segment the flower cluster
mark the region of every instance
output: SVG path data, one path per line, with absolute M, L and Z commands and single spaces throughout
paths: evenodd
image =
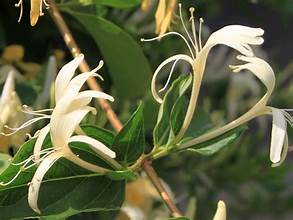
M 199 20 L 199 30 L 196 29 L 194 15 L 194 8 L 190 8 L 191 34 L 187 29 L 182 16 L 181 4 L 179 4 L 179 9 L 181 22 L 186 35 L 176 32 L 168 32 L 160 36 L 150 39 L 142 39 L 142 41 L 150 41 L 160 39 L 166 36 L 173 35 L 179 36 L 187 45 L 190 55 L 182 54 L 173 55 L 161 63 L 155 71 L 154 74 L 151 87 L 153 96 L 157 102 L 162 103 L 162 99 L 157 91 L 156 85 L 158 75 L 166 64 L 173 63 L 166 85 L 158 92 L 160 92 L 166 89 L 176 65 L 180 60 L 186 62 L 191 65 L 193 78 L 191 95 L 184 121 L 179 133 L 177 135 L 174 142 L 182 149 L 198 144 L 223 134 L 230 130 L 239 126 L 258 116 L 269 114 L 273 117 L 270 153 L 270 158 L 274 166 L 279 165 L 284 159 L 286 155 L 288 147 L 287 126 L 287 122 L 291 127 L 293 121 L 292 116 L 288 113 L 293 109 L 278 109 L 267 105 L 269 99 L 273 91 L 275 84 L 275 76 L 273 70 L 267 62 L 260 58 L 256 57 L 250 45 L 261 45 L 264 41 L 263 37 L 264 31 L 260 28 L 255 28 L 239 25 L 228 25 L 211 34 L 203 46 L 201 38 L 201 32 L 203 20 L 201 17 Z M 181 144 L 180 142 L 190 124 L 192 118 L 194 114 L 197 102 L 209 52 L 215 45 L 225 45 L 236 50 L 241 54 L 236 58 L 244 64 L 238 65 L 230 65 L 230 67 L 236 74 L 242 70 L 247 70 L 253 73 L 265 86 L 267 91 L 263 97 L 248 111 L 240 117 L 221 127 L 213 130 L 205 134 Z
M 32 156 L 21 162 L 13 164 L 21 167 L 16 176 L 6 183 L 0 183 L 2 185 L 7 185 L 14 181 L 21 172 L 28 169 L 33 166 L 38 165 L 38 167 L 29 186 L 28 201 L 31 208 L 36 212 L 40 213 L 37 203 L 39 190 L 43 178 L 46 173 L 55 162 L 62 157 L 67 159 L 80 166 L 90 171 L 104 174 L 110 170 L 88 162 L 75 155 L 69 147 L 69 143 L 74 142 L 80 142 L 88 144 L 98 155 L 114 167 L 119 169 L 121 166 L 113 159 L 117 155 L 113 151 L 97 140 L 85 135 L 79 125 L 82 119 L 90 112 L 96 114 L 96 109 L 88 105 L 94 97 L 114 101 L 113 97 L 100 91 L 89 90 L 79 91 L 89 77 L 100 77 L 96 72 L 104 65 L 102 60 L 96 69 L 89 72 L 82 73 L 74 77 L 75 71 L 83 59 L 83 55 L 80 55 L 64 66 L 60 71 L 55 82 L 55 101 L 56 105 L 54 109 L 47 109 L 36 111 L 25 110 L 27 113 L 39 116 L 28 121 L 18 128 L 13 129 L 13 131 L 10 135 L 37 121 L 44 119 L 50 119 L 49 123 L 33 136 L 37 137 L 34 147 L 34 152 Z M 43 142 L 48 133 L 50 134 L 52 147 L 42 149 Z M 51 114 L 43 114 L 46 112 L 51 112 Z M 73 136 L 74 131 L 77 135 Z

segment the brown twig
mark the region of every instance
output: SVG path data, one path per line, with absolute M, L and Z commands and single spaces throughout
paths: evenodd
M 146 172 L 147 175 L 156 188 L 159 193 L 160 196 L 164 202 L 167 206 L 169 210 L 170 210 L 173 217 L 181 217 L 182 215 L 181 213 L 176 206 L 174 202 L 165 188 L 162 184 L 159 177 L 154 169 L 151 165 L 150 161 L 147 160 L 146 159 L 142 165 L 144 168 L 148 170 L 148 172 Z
M 50 7 L 50 13 L 62 36 L 65 42 L 73 57 L 78 56 L 81 52 L 68 27 L 58 9 L 55 4 L 54 0 L 48 0 Z M 178 217 L 182 216 L 180 212 L 167 192 L 161 183 L 159 178 L 148 160 L 141 164 L 143 168 L 146 173 L 158 191 L 162 199 L 169 209 L 174 217 Z M 122 124 L 108 102 L 103 99 L 98 99 L 98 103 L 105 112 L 107 117 L 114 129 L 118 132 L 122 129 L 123 125 Z M 94 90 L 101 91 L 101 88 L 94 78 L 92 77 L 88 79 L 87 83 L 90 88 Z M 79 68 L 80 68 L 81 72 L 89 72 L 90 70 L 89 66 L 84 59 Z

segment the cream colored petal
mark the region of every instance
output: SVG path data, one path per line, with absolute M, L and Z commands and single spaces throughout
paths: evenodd
M 287 131 L 287 123 L 285 118 L 281 110 L 275 108 L 271 108 L 272 112 L 273 120 L 271 138 L 270 156 L 270 160 L 274 163 L 276 163 L 280 162 L 281 158 L 281 155 L 284 144 L 285 138 Z
M 93 72 L 85 72 L 87 73 L 82 73 L 73 78 L 68 85 L 68 87 L 66 89 L 66 93 L 70 93 L 75 95 L 76 96 L 80 90 L 81 88 L 88 78 L 93 77 L 100 77 L 99 75 Z
M 105 93 L 100 91 L 91 90 L 81 91 L 77 96 L 76 99 L 90 97 L 95 98 L 99 98 L 106 99 L 112 102 L 114 101 L 114 98 L 111 96 Z
M 56 78 L 55 85 L 55 97 L 57 103 L 60 98 L 61 98 L 74 74 L 76 70 L 84 58 L 84 56 L 85 55 L 81 54 L 75 58 L 71 61 L 62 67 L 58 74 Z
M 212 47 L 218 44 L 223 44 L 227 46 L 231 47 L 238 51 L 244 55 L 249 56 L 253 56 L 252 48 L 248 45 L 258 45 L 262 44 L 264 40 L 263 40 L 262 36 L 264 32 L 261 28 L 253 28 L 245 26 L 239 25 L 230 25 L 224 27 L 217 31 L 211 34 L 206 43 L 203 49 L 203 50 L 208 49 L 208 50 Z
M 12 94 L 15 90 L 14 74 L 11 70 L 8 75 L 7 77 L 4 85 L 3 88 L 0 100 L 0 106 L 4 106 L 5 104 L 6 103 L 10 101 Z
M 158 35 L 162 35 L 162 34 L 166 33 L 166 32 L 170 25 L 172 21 L 173 14 L 175 10 L 176 6 L 177 0 L 169 0 L 168 3 L 167 9 L 166 9 L 164 17 L 159 26 L 159 27 L 156 32 Z
M 31 26 L 35 26 L 39 18 L 40 14 L 40 7 L 42 7 L 42 0 L 31 0 L 30 17 L 30 22 Z
M 41 129 L 37 138 L 36 142 L 34 146 L 34 159 L 36 163 L 39 163 L 40 159 L 40 152 L 42 148 L 43 143 L 46 137 L 50 130 L 50 126 L 49 124 L 47 125 Z
M 68 107 L 68 112 L 72 111 L 83 106 L 87 105 L 91 102 L 92 98 L 95 98 L 106 99 L 110 101 L 114 101 L 114 98 L 111 96 L 103 92 L 92 90 L 88 90 L 78 93 L 78 94 L 75 99 L 71 102 L 69 109 Z
M 220 200 L 218 203 L 218 205 L 217 210 L 213 219 L 214 220 L 226 220 L 226 206 L 224 202 Z
M 160 31 L 161 24 L 165 17 L 166 9 L 166 0 L 159 0 L 158 6 L 155 14 L 156 24 L 156 33 L 159 33 Z
M 179 54 L 170 57 L 161 63 L 156 70 L 153 76 L 151 84 L 151 89 L 153 96 L 157 102 L 162 103 L 163 100 L 162 99 L 157 92 L 156 84 L 157 82 L 157 77 L 163 67 L 167 64 L 173 61 L 180 60 L 186 61 L 188 63 L 192 66 L 193 64 L 193 60 L 188 56 L 184 54 Z
M 50 123 L 50 129 L 51 139 L 54 147 L 66 147 L 69 138 L 73 133 L 75 129 L 80 123 L 87 113 L 94 110 L 92 107 L 86 106 L 66 114 L 54 114 L 54 112 L 53 112 Z
M 97 140 L 87 136 L 83 135 L 78 135 L 71 137 L 69 140 L 69 142 L 82 142 L 88 144 L 98 155 L 104 154 L 112 158 L 114 158 L 116 157 L 116 153 L 104 145 L 104 144 Z
M 275 163 L 274 163 L 270 166 L 275 167 L 279 166 L 285 161 L 288 151 L 289 147 L 288 144 L 289 146 L 288 141 L 288 136 L 286 132 L 284 143 L 283 149 L 281 154 L 281 158 L 279 162 Z
M 62 157 L 62 156 L 61 152 L 55 152 L 46 157 L 40 164 L 35 173 L 30 184 L 29 183 L 28 200 L 29 206 L 36 212 L 40 214 L 41 213 L 39 209 L 38 204 L 39 191 L 42 180 L 46 173 L 58 159 Z
M 274 72 L 269 64 L 265 61 L 264 60 L 257 57 L 248 57 L 239 55 L 238 57 L 237 55 L 237 59 L 248 62 L 242 65 L 232 66 L 232 68 L 234 72 L 238 72 L 242 70 L 248 70 L 252 72 L 266 87 L 268 91 L 269 96 L 270 96 L 275 86 L 275 77 Z

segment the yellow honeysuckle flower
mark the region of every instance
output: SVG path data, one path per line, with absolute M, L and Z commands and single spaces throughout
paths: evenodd
M 255 57 L 250 45 L 260 45 L 264 41 L 262 37 L 264 31 L 260 28 L 255 28 L 239 25 L 228 25 L 211 34 L 203 46 L 201 39 L 201 33 L 203 18 L 200 19 L 199 24 L 198 34 L 195 26 L 194 15 L 194 8 L 190 8 L 192 33 L 189 33 L 184 23 L 181 10 L 181 4 L 179 4 L 180 18 L 187 38 L 178 32 L 169 32 L 157 37 L 150 39 L 142 39 L 142 41 L 153 41 L 171 35 L 176 35 L 183 39 L 189 49 L 190 55 L 182 54 L 173 55 L 161 63 L 155 71 L 152 81 L 151 87 L 152 93 L 156 101 L 160 103 L 163 101 L 158 92 L 156 87 L 157 77 L 163 67 L 168 64 L 173 62 L 169 76 L 166 84 L 159 92 L 165 90 L 170 80 L 175 67 L 179 61 L 183 61 L 189 63 L 192 68 L 193 79 L 191 96 L 183 124 L 179 132 L 175 137 L 174 144 L 179 144 L 179 148 L 186 148 L 203 142 L 218 136 L 258 116 L 265 114 L 273 114 L 273 122 L 271 146 L 271 160 L 275 165 L 280 163 L 285 156 L 286 148 L 288 147 L 286 130 L 287 122 L 292 126 L 292 118 L 287 111 L 292 110 L 281 110 L 267 106 L 267 102 L 274 88 L 275 82 L 275 77 L 272 68 L 262 59 Z M 182 144 L 179 143 L 189 126 L 195 110 L 209 52 L 213 47 L 221 44 L 230 47 L 242 54 L 236 57 L 240 60 L 246 62 L 245 64 L 236 66 L 229 66 L 236 72 L 245 69 L 253 73 L 267 88 L 267 92 L 261 100 L 246 113 L 237 119 L 220 128 L 214 130 Z M 281 157 L 283 146 L 284 150 Z
M 165 33 L 169 27 L 172 21 L 173 15 L 175 11 L 177 3 L 177 0 L 158 0 L 158 4 L 157 9 L 155 14 L 156 28 L 155 33 L 159 35 L 161 35 Z M 151 4 L 151 0 L 143 0 L 142 5 L 141 3 L 141 8 L 143 11 L 147 11 L 149 8 Z
M 35 26 L 39 18 L 39 17 L 44 15 L 43 10 L 43 4 L 47 10 L 49 8 L 49 4 L 45 1 L 47 0 L 31 0 L 30 3 L 30 22 L 31 26 Z M 20 7 L 20 13 L 18 21 L 19 23 L 21 19 L 23 14 L 23 0 L 19 0 L 19 1 L 16 5 L 15 3 L 15 7 Z
M 34 134 L 37 137 L 34 149 L 33 155 L 21 162 L 12 165 L 21 166 L 19 171 L 9 182 L 5 183 L 1 182 L 0 185 L 7 185 L 13 182 L 21 172 L 28 169 L 33 166 L 39 164 L 36 172 L 30 184 L 28 198 L 30 207 L 36 212 L 40 213 L 37 203 L 39 188 L 42 180 L 45 174 L 50 168 L 59 158 L 63 157 L 84 168 L 93 172 L 103 173 L 110 171 L 104 168 L 90 163 L 80 158 L 71 151 L 68 143 L 75 142 L 82 142 L 87 144 L 102 158 L 106 160 L 116 168 L 122 168 L 113 158 L 117 155 L 113 151 L 97 140 L 86 136 L 79 126 L 80 122 L 89 112 L 96 113 L 96 109 L 88 105 L 93 98 L 101 98 L 114 101 L 113 97 L 105 93 L 99 91 L 91 90 L 79 91 L 89 77 L 100 77 L 95 72 L 102 68 L 103 62 L 101 61 L 97 68 L 90 72 L 82 73 L 74 77 L 73 76 L 77 68 L 83 60 L 83 55 L 80 55 L 63 67 L 57 76 L 55 83 L 55 97 L 56 105 L 54 109 L 47 109 L 36 111 L 31 111 L 25 108 L 24 112 L 34 115 L 38 117 L 28 121 L 18 128 L 10 128 L 13 132 L 5 135 L 11 135 L 37 121 L 44 119 L 50 119 L 50 123 Z M 41 150 L 42 145 L 49 131 L 51 137 L 52 147 Z M 46 112 L 52 112 L 51 115 L 43 114 Z M 75 131 L 78 135 L 72 136 Z

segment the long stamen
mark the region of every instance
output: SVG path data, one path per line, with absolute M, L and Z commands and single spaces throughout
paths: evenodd
M 4 182 L 0 182 L 1 187 L 2 186 L 6 186 L 12 183 L 20 174 L 22 172 L 29 169 L 37 164 L 37 162 L 33 162 L 32 164 L 28 165 L 31 161 L 34 161 L 34 156 L 38 154 L 34 154 L 25 160 L 19 163 L 12 165 L 22 165 L 19 170 L 13 178 L 9 181 L 5 183 Z M 44 154 L 44 153 L 46 154 L 42 156 L 38 162 L 38 163 L 43 160 L 48 156 L 57 150 L 59 148 L 46 148 L 48 149 L 43 149 L 45 150 L 41 153 Z
M 292 126 L 293 121 L 293 117 L 284 109 L 281 109 L 281 111 L 287 120 L 288 123 Z
M 35 118 L 28 121 L 21 125 L 20 127 L 16 128 L 12 128 L 6 125 L 4 127 L 9 129 L 13 131 L 14 132 L 8 133 L 1 132 L 0 134 L 4 135 L 5 136 L 9 136 L 14 134 L 20 130 L 27 127 L 36 122 L 43 119 L 47 119 L 51 117 L 49 116 L 43 116 L 41 117 Z
M 180 18 L 183 28 L 187 35 L 190 41 L 195 49 L 196 55 L 198 51 L 197 50 L 196 42 L 193 42 L 193 41 L 184 23 L 183 18 L 182 11 L 182 7 L 180 3 L 179 6 L 179 12 Z
M 6 186 L 13 182 L 19 175 L 22 171 L 20 168 L 19 170 L 15 176 L 8 182 L 7 183 L 1 182 L 0 183 L 1 186 Z
M 200 22 L 199 27 L 199 34 L 198 32 L 199 38 L 199 47 L 201 51 L 202 49 L 202 38 L 201 40 L 202 32 L 202 25 L 204 22 L 203 18 L 200 18 L 199 21 Z
M 196 33 L 195 23 L 194 14 L 194 10 L 195 10 L 192 6 L 189 10 L 191 15 L 190 19 L 192 23 L 191 28 L 192 26 L 192 31 L 194 39 L 196 53 L 200 52 L 199 51 L 197 40 Z
M 24 134 L 30 139 L 32 139 L 38 137 L 40 130 L 38 130 L 38 132 L 37 130 L 33 136 L 29 133 Z
M 15 7 L 20 7 L 20 12 L 18 20 L 18 22 L 20 22 L 23 14 L 23 0 L 19 0 L 19 1 L 16 5 L 15 3 Z
M 195 59 L 195 57 L 190 45 L 187 40 L 184 36 L 177 32 L 168 32 L 164 34 L 156 37 L 147 39 L 141 38 L 141 41 L 144 42 L 148 42 L 157 40 L 169 35 L 176 35 L 182 38 L 186 44 L 190 52 L 193 59 Z
M 33 161 L 36 155 L 40 155 L 45 154 L 51 151 L 52 152 L 56 150 L 54 147 L 50 147 L 52 148 L 47 148 L 42 150 L 36 154 L 31 155 L 30 157 L 20 162 L 16 163 L 11 163 L 12 165 L 17 166 L 25 164 L 27 161 Z
M 96 72 L 103 67 L 104 63 L 104 61 L 102 60 L 100 60 L 98 66 L 92 70 L 90 71 L 95 73 Z M 104 79 L 102 78 L 101 78 L 102 80 Z
M 31 168 L 32 167 L 33 167 L 38 164 L 42 161 L 48 156 L 57 150 L 54 150 L 56 149 L 52 150 L 48 152 L 39 159 L 38 162 L 35 162 L 26 167 L 23 167 L 23 170 L 27 170 Z
M 26 105 L 21 106 L 23 107 L 23 110 L 34 113 L 39 113 L 44 112 L 53 111 L 53 109 L 44 109 L 33 111 Z
M 50 5 L 45 1 L 47 0 L 44 0 L 42 1 L 46 8 L 47 9 L 49 9 Z
M 163 92 L 167 87 L 168 86 L 170 81 L 176 65 L 179 60 L 180 59 L 176 59 L 173 64 L 167 80 L 167 81 L 162 89 L 159 90 L 159 92 Z
M 24 171 L 23 167 L 21 167 L 14 177 L 9 181 L 5 183 L 4 182 L 0 182 L 1 187 L 2 186 L 6 186 L 13 182 L 20 174 L 23 170 Z M 30 160 L 26 162 L 23 166 L 27 165 L 30 161 Z

